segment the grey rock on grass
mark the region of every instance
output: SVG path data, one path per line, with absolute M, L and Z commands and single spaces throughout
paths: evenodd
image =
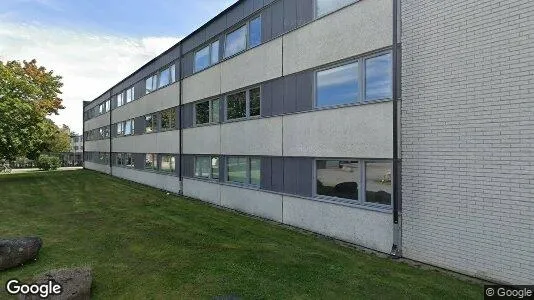
M 37 237 L 25 237 L 21 238 L 5 239 L 0 239 L 0 271 L 14 267 L 19 266 L 27 262 L 36 258 L 40 249 L 42 245 L 42 240 Z
M 56 300 L 85 300 L 90 299 L 92 279 L 92 272 L 90 268 L 71 268 L 69 269 L 64 269 L 52 270 L 36 277 L 34 283 L 39 284 L 47 284 L 50 280 L 62 286 L 62 292 L 58 295 L 50 295 L 45 299 Z M 21 295 L 20 300 L 34 300 L 41 299 L 38 295 Z

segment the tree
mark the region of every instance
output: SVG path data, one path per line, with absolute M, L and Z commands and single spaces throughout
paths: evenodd
M 50 139 L 57 137 L 59 128 L 53 122 L 46 118 L 50 114 L 58 114 L 59 110 L 64 108 L 59 97 L 62 85 L 60 76 L 53 75 L 53 71 L 48 71 L 43 67 L 37 66 L 36 60 L 28 62 L 11 61 L 4 63 L 0 60 L 0 158 L 6 158 L 12 160 L 17 156 L 35 158 L 43 151 L 48 151 L 52 148 Z

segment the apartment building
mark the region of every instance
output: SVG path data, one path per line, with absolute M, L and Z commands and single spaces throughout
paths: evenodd
M 505 141 L 502 130 L 520 127 L 520 134 L 533 134 L 532 102 L 524 101 L 530 89 L 512 93 L 515 88 L 496 84 L 488 87 L 484 75 L 469 72 L 464 60 L 491 68 L 492 61 L 502 57 L 506 47 L 475 52 L 476 41 L 485 46 L 487 41 L 471 38 L 480 33 L 491 35 L 493 27 L 511 34 L 520 44 L 514 51 L 528 50 L 523 40 L 532 33 L 532 19 L 517 32 L 516 23 L 501 24 L 502 18 L 522 9 L 534 9 L 528 1 L 514 0 L 507 4 L 490 5 L 481 1 L 401 1 L 382 0 L 243 0 L 237 2 L 191 34 L 92 101 L 84 103 L 84 167 L 233 209 L 309 230 L 382 252 L 405 257 L 494 281 L 525 283 L 534 281 L 533 213 L 533 155 L 510 156 L 504 151 L 488 153 L 482 148 L 488 139 L 496 150 L 502 145 L 532 154 L 532 144 L 513 133 Z M 525 64 L 520 60 L 504 74 L 532 83 L 532 60 Z M 517 163 L 514 169 L 499 176 L 483 163 L 488 155 L 504 163 Z M 499 93 L 506 103 L 489 107 L 476 87 L 484 87 L 489 94 Z M 483 131 L 485 122 L 502 124 L 490 131 Z M 471 111 L 465 115 L 449 105 L 454 103 Z M 487 136 L 491 133 L 497 136 L 470 142 L 473 136 Z M 497 16 L 499 20 L 485 27 L 480 24 Z M 513 198 L 498 197 L 507 187 Z M 468 123 L 466 117 L 477 118 L 478 122 Z M 507 120 L 505 114 L 514 114 L 515 120 Z M 488 222 L 485 215 L 492 215 L 495 223 Z M 476 192 L 490 186 L 490 191 Z

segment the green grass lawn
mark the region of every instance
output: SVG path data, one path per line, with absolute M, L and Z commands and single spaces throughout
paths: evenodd
M 278 225 L 209 206 L 199 201 L 189 200 L 154 189 L 90 171 L 64 171 L 0 175 L 0 237 L 40 236 L 44 243 L 37 261 L 18 268 L 0 272 L 0 291 L 9 278 L 28 279 L 35 275 L 54 268 L 81 266 L 91 266 L 94 274 L 93 295 L 95 299 L 143 299 L 212 298 L 218 296 L 233 295 L 246 299 L 346 299 L 363 298 L 367 299 L 432 298 L 452 299 L 463 298 L 481 298 L 482 286 L 462 281 L 441 272 L 419 268 L 340 245 L 334 241 L 286 228 Z

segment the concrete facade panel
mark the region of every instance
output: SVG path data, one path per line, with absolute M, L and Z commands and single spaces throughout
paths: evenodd
M 85 144 L 85 151 L 92 152 L 109 152 L 110 146 L 110 142 L 108 138 L 104 140 L 86 141 Z
M 87 131 L 94 129 L 96 129 L 104 126 L 109 125 L 110 116 L 110 112 L 101 115 L 93 118 L 86 121 L 85 122 L 84 130 Z
M 113 152 L 125 152 L 148 153 L 179 153 L 180 135 L 179 130 L 170 131 L 138 135 L 114 138 L 112 141 L 112 148 Z
M 392 102 L 385 102 L 318 111 L 307 113 L 284 116 L 283 125 L 283 156 L 339 157 L 372 158 L 392 158 Z
M 234 155 L 255 155 L 278 156 L 282 156 L 282 117 L 266 118 L 247 121 L 226 123 L 221 125 L 221 154 Z
M 392 45 L 392 0 L 374 0 L 372 1 L 359 1 L 354 4 L 322 18 L 283 36 L 283 53 L 284 75 L 297 72 L 320 65 L 336 61 Z
M 186 78 L 182 80 L 183 88 L 183 100 L 182 98 L 183 104 L 199 100 L 221 94 L 221 64 L 219 64 L 214 66 L 193 75 Z
M 139 99 L 131 102 L 115 109 L 112 113 L 112 123 L 122 121 L 152 113 L 169 108 L 179 106 L 179 87 L 180 83 L 176 81 L 176 83 L 146 95 Z
M 249 50 L 242 54 L 225 61 L 221 63 L 221 93 L 227 92 L 282 76 L 282 39 L 278 38 Z
M 118 177 L 164 190 L 174 193 L 178 194 L 180 191 L 180 185 L 179 178 L 175 176 L 171 176 L 152 172 L 142 171 L 128 168 L 120 167 L 113 167 L 113 175 Z
M 262 192 L 257 190 L 245 189 L 237 187 L 222 185 L 221 188 L 221 205 L 233 209 L 252 214 L 265 218 L 277 221 L 282 223 L 282 196 L 275 194 Z
M 87 169 L 96 171 L 108 174 L 110 174 L 110 169 L 111 169 L 109 165 L 100 164 L 86 161 L 84 163 L 84 167 Z
M 219 154 L 221 150 L 220 129 L 220 125 L 215 125 L 213 126 L 204 126 L 189 128 L 183 130 L 183 137 L 184 141 L 183 146 L 183 154 Z
M 212 183 L 204 181 L 185 178 L 183 180 L 183 194 L 186 196 L 202 200 L 217 205 L 221 205 L 220 198 L 220 185 L 217 183 Z
M 390 252 L 392 244 L 392 217 L 390 213 L 381 212 L 360 208 L 356 208 L 343 206 L 300 198 L 292 197 L 284 195 L 283 223 L 309 230 L 372 249 L 386 253 Z

